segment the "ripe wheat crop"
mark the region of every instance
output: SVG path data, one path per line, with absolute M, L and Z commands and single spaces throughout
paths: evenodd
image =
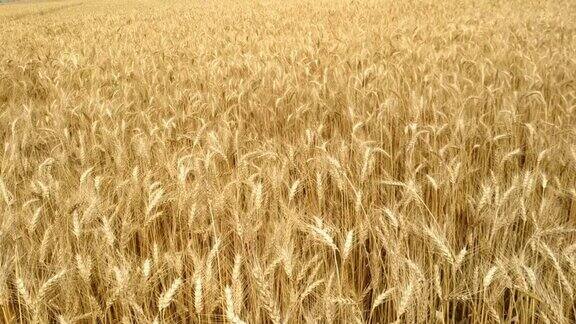
M 0 323 L 575 323 L 576 316 L 576 2 L 571 0 L 407 0 L 324 0 L 24 1 L 0 4 Z

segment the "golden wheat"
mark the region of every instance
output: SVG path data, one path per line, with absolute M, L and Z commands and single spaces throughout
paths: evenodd
M 0 323 L 394 323 L 576 323 L 576 1 L 465 0 L 388 0 L 128 1 L 25 0 L 0 5 Z

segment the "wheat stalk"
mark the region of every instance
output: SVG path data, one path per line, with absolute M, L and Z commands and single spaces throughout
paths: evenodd
M 201 276 L 197 276 L 194 282 L 194 305 L 195 311 L 197 315 L 201 314 L 204 308 L 203 297 L 203 285 L 202 278 Z
M 279 308 L 274 298 L 270 288 L 266 280 L 263 275 L 263 273 L 259 266 L 254 266 L 253 273 L 254 277 L 260 302 L 262 303 L 262 307 L 266 310 L 267 314 L 271 321 L 275 324 L 281 323 L 281 320 Z
M 181 285 L 183 284 L 183 280 L 180 278 L 176 278 L 173 282 L 169 288 L 161 294 L 158 300 L 158 307 L 159 311 L 162 311 L 170 306 Z
M 243 321 L 236 315 L 235 310 L 236 308 L 234 304 L 234 300 L 232 290 L 229 286 L 225 288 L 226 311 L 226 317 L 228 321 L 234 324 L 241 324 L 246 323 Z
M 354 244 L 354 232 L 353 230 L 349 230 L 346 235 L 346 236 L 341 253 L 343 261 L 346 261 L 349 256 Z
M 66 270 L 62 270 L 51 277 L 41 286 L 36 296 L 36 303 L 40 303 L 44 301 L 48 296 L 48 295 L 57 285 L 60 280 L 65 276 L 66 272 Z
M 397 290 L 395 289 L 397 288 L 393 287 L 386 290 L 377 295 L 372 304 L 371 311 L 372 312 L 385 301 Z
M 335 1 L 151 1 L 93 2 L 0 0 L 0 44 L 0 323 L 97 322 L 123 323 L 176 322 L 291 323 L 452 323 L 460 321 L 482 324 L 501 321 L 567 323 L 573 322 L 576 278 L 576 209 L 575 54 L 576 24 L 573 1 L 400 1 L 354 1 L 345 4 Z

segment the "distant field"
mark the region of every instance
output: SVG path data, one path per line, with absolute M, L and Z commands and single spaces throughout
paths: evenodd
M 576 1 L 462 0 L 361 1 L 295 0 L 229 1 L 29 1 L 0 5 L 0 323 L 576 323 Z

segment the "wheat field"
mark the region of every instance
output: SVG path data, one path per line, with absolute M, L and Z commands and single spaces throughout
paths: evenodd
M 546 1 L 456 0 L 341 0 L 27 1 L 0 5 L 0 304 L 0 323 L 572 323 L 576 320 L 576 2 L 571 0 Z

